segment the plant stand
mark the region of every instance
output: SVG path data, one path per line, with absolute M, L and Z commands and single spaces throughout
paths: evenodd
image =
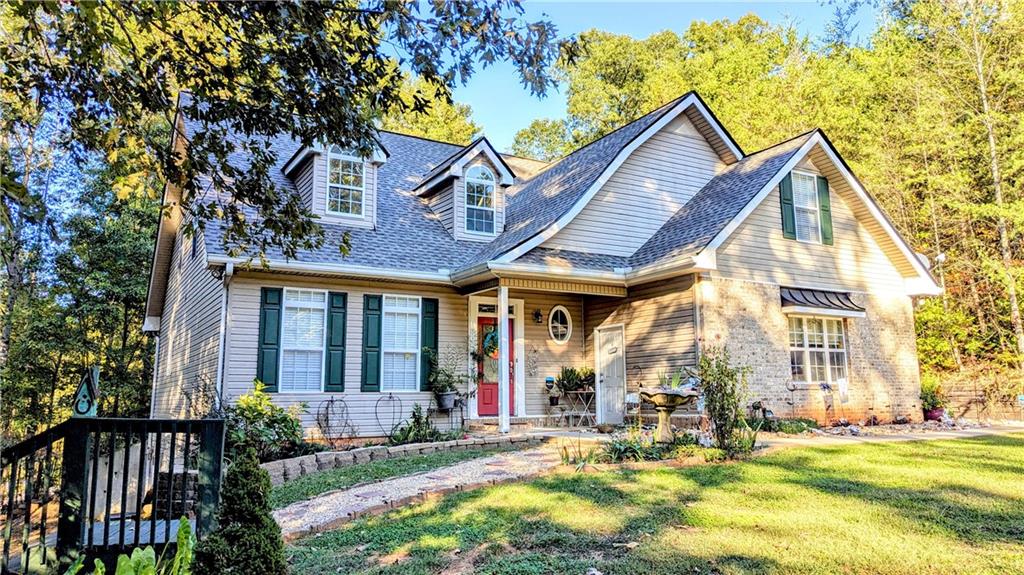
M 698 393 L 690 389 L 641 388 L 639 392 L 642 399 L 654 405 L 658 415 L 658 424 L 656 432 L 656 442 L 664 444 L 672 443 L 674 439 L 671 426 L 671 416 L 677 408 L 693 403 L 697 399 Z

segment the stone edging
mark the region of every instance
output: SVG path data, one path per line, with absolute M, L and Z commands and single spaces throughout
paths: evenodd
M 269 473 L 272 486 L 278 486 L 288 481 L 320 471 L 345 467 L 352 465 L 416 455 L 484 448 L 491 448 L 516 445 L 521 447 L 538 446 L 543 442 L 541 438 L 522 435 L 511 436 L 472 438 L 440 442 L 418 443 L 393 446 L 373 446 L 342 451 L 324 452 L 293 458 L 264 463 L 259 466 Z

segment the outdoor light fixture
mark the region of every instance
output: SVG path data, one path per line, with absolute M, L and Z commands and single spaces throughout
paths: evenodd
M 536 324 L 544 324 L 543 313 L 541 309 L 535 309 L 532 314 L 533 315 L 533 319 Z

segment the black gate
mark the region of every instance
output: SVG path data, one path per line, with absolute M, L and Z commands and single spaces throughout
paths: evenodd
M 75 417 L 3 450 L 0 468 L 0 503 L 3 543 L 0 573 L 33 573 L 56 571 L 78 554 L 106 558 L 134 547 L 152 545 L 159 549 L 175 540 L 181 518 L 185 517 L 194 533 L 201 537 L 212 529 L 219 498 L 224 438 L 224 421 L 219 419 L 189 420 L 140 419 Z

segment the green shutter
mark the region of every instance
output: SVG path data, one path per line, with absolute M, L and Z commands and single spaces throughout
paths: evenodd
M 325 381 L 324 388 L 326 392 L 344 392 L 345 349 L 347 306 L 347 293 L 331 292 L 328 295 L 328 313 L 327 324 Z
M 382 295 L 364 295 L 363 316 L 362 371 L 361 392 L 376 392 L 380 390 L 381 348 L 382 302 Z
M 782 216 L 782 225 L 784 237 L 788 239 L 796 239 L 795 215 L 791 174 L 787 174 L 781 181 L 779 185 Z
M 278 367 L 280 350 L 282 299 L 282 288 L 261 288 L 261 299 L 258 350 L 256 378 L 264 384 L 266 392 L 278 392 Z
M 817 176 L 817 185 L 819 209 L 821 228 L 822 243 L 826 245 L 833 245 L 833 230 L 831 213 L 829 188 L 827 178 L 821 176 Z
M 438 352 L 438 315 L 439 303 L 437 299 L 429 298 L 422 298 L 421 330 L 421 347 L 432 351 L 435 358 Z M 432 364 L 429 353 L 421 352 L 420 391 L 430 391 L 429 379 Z

